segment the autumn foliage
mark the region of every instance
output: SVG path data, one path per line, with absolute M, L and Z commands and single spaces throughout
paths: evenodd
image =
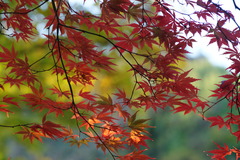
M 4 69 L 1 79 L 0 89 L 4 91 L 9 87 L 16 87 L 20 94 L 13 96 L 3 92 L 1 96 L 0 113 L 15 117 L 14 111 L 23 112 L 26 107 L 43 118 L 41 122 L 32 122 L 30 118 L 27 124 L 1 124 L 5 129 L 18 128 L 18 134 L 34 143 L 34 141 L 42 141 L 43 138 L 62 139 L 71 145 L 79 147 L 84 144 L 93 143 L 106 154 L 110 154 L 112 159 L 131 160 L 140 160 L 153 159 L 143 153 L 148 148 L 147 141 L 152 139 L 147 129 L 154 127 L 147 124 L 149 120 L 138 116 L 138 110 L 156 110 L 169 108 L 172 112 L 177 113 L 181 112 L 185 114 L 194 113 L 218 128 L 226 127 L 232 135 L 236 137 L 236 141 L 240 141 L 240 126 L 239 89 L 240 55 L 238 50 L 239 46 L 240 28 L 231 12 L 223 9 L 220 4 L 215 3 L 210 0 L 188 0 L 182 1 L 146 0 L 91 0 L 96 4 L 101 14 L 94 14 L 85 10 L 85 2 L 90 0 L 83 0 L 81 8 L 75 8 L 66 0 L 15 0 L 4 1 L 0 0 L 1 28 L 0 36 L 4 37 L 12 43 L 11 47 L 0 45 L 0 62 Z M 188 49 L 195 42 L 194 35 L 208 37 L 209 45 L 215 44 L 228 55 L 233 64 L 227 68 L 229 74 L 221 76 L 225 79 L 222 83 L 216 82 L 218 87 L 211 92 L 216 101 L 212 102 L 198 96 L 199 89 L 192 83 L 200 79 L 188 76 L 191 70 L 183 70 L 178 64 L 187 60 Z M 114 92 L 102 95 L 86 88 L 90 86 L 95 86 L 95 82 L 99 80 L 96 76 L 102 72 L 118 72 L 114 59 L 118 60 L 129 66 L 126 71 L 131 73 L 133 86 L 129 88 L 115 88 Z M 227 155 L 236 154 L 236 159 L 240 158 L 240 149 L 230 146 L 226 142 L 224 146 L 217 144 L 217 149 L 208 152 L 210 157 L 219 160 L 226 159 Z M 16 46 L 20 43 L 32 43 L 40 38 L 44 39 L 42 46 L 48 48 L 47 52 L 40 55 L 35 55 L 34 51 L 26 51 L 21 55 Z M 228 101 L 225 111 L 225 116 L 216 114 L 208 118 L 207 113 L 224 99 Z M 57 123 L 58 118 L 71 118 L 75 125 L 70 126 Z M 49 77 L 54 77 L 54 83 L 48 83 L 42 80 L 42 76 Z M 41 32 L 36 28 L 40 20 L 44 27 Z M 232 29 L 228 29 L 225 25 L 230 22 L 236 26 Z M 178 10 L 182 7 L 186 7 L 190 13 L 184 13 Z M 126 150 L 128 154 L 121 154 L 121 150 Z M 48 117 L 52 115 L 56 117 L 48 120 Z M 126 94 L 126 89 L 130 90 L 130 94 Z M 20 92 L 24 87 L 25 93 Z M 235 3 L 235 9 L 239 9 Z M 104 41 L 102 45 L 99 40 Z

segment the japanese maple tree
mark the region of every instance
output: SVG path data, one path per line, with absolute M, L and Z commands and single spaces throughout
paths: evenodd
M 224 9 L 221 4 L 216 3 L 211 0 L 184 0 L 180 1 L 174 0 L 170 1 L 162 0 L 80 0 L 82 7 L 75 7 L 66 0 L 10 0 L 6 1 L 0 0 L 0 36 L 5 41 L 0 43 L 0 62 L 2 71 L 0 84 L 1 94 L 0 113 L 12 117 L 28 108 L 33 113 L 41 117 L 42 121 L 34 121 L 28 119 L 29 123 L 9 124 L 0 124 L 5 129 L 18 128 L 16 134 L 20 134 L 25 139 L 42 142 L 43 138 L 62 139 L 66 142 L 79 147 L 84 144 L 93 143 L 105 153 L 111 155 L 112 159 L 133 160 L 139 160 L 154 159 L 143 153 L 148 148 L 147 141 L 152 139 L 147 129 L 154 127 L 147 124 L 149 120 L 138 116 L 139 110 L 155 110 L 168 108 L 175 113 L 181 112 L 185 114 L 194 113 L 218 128 L 226 127 L 232 135 L 236 137 L 236 141 L 240 141 L 240 110 L 239 106 L 240 100 L 239 89 L 240 59 L 239 48 L 240 28 L 233 14 L 229 11 Z M 209 39 L 209 45 L 217 44 L 218 48 L 225 51 L 232 63 L 227 69 L 230 73 L 222 76 L 225 80 L 217 84 L 217 89 L 213 90 L 211 97 L 216 98 L 215 102 L 201 98 L 198 94 L 199 89 L 192 83 L 200 79 L 188 76 L 191 71 L 182 69 L 179 64 L 187 60 L 188 48 L 193 46 L 195 34 Z M 117 61 L 122 61 L 118 65 L 127 64 L 129 68 L 124 72 L 130 72 L 132 76 L 131 81 L 133 85 L 131 89 L 120 86 L 108 95 L 102 95 L 93 89 L 89 90 L 89 86 L 94 87 L 99 79 L 97 75 L 103 72 L 111 72 L 118 73 Z M 240 148 L 228 146 L 226 141 L 225 145 L 216 144 L 218 149 L 209 150 L 210 157 L 219 160 L 226 159 L 227 155 L 236 154 L 236 159 L 240 158 Z M 26 50 L 20 53 L 20 49 L 24 50 L 24 44 L 34 43 L 39 39 L 44 39 L 41 46 L 47 48 L 46 52 L 37 55 L 33 50 Z M 224 99 L 228 101 L 225 115 L 218 114 L 208 117 L 208 112 Z M 85 1 L 90 1 L 95 4 L 95 9 L 100 11 L 100 14 L 96 14 L 92 11 L 87 11 Z M 57 123 L 59 118 L 68 118 L 75 122 L 75 125 L 66 125 Z M 15 87 L 18 94 L 9 94 L 5 90 Z M 43 76 L 52 79 L 52 83 L 42 80 Z M 234 0 L 232 5 L 238 10 L 240 10 Z M 233 29 L 225 26 L 229 23 L 234 25 Z M 185 7 L 188 12 L 182 12 L 180 7 Z M 5 43 L 10 43 L 12 47 L 5 47 Z M 128 151 L 125 155 L 121 154 L 121 150 Z M 45 28 L 38 29 L 41 23 Z

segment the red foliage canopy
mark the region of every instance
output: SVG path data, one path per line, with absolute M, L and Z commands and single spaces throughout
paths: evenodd
M 6 2 L 0 0 L 0 19 L 1 35 L 13 41 L 23 41 L 27 43 L 36 40 L 39 36 L 36 29 L 37 19 L 31 17 L 35 14 L 44 17 L 45 31 L 45 45 L 49 51 L 33 62 L 31 58 L 34 52 L 21 56 L 13 43 L 11 48 L 1 45 L 0 56 L 0 63 L 5 66 L 6 72 L 2 78 L 0 87 L 3 91 L 7 85 L 16 86 L 20 91 L 23 86 L 29 88 L 30 92 L 15 96 L 3 95 L 0 106 L 0 112 L 4 112 L 8 115 L 13 112 L 12 108 L 17 106 L 21 111 L 23 103 L 32 109 L 32 112 L 40 111 L 45 113 L 40 123 L 0 125 L 2 127 L 19 127 L 23 128 L 16 134 L 22 134 L 24 139 L 37 140 L 42 141 L 42 137 L 53 138 L 63 138 L 72 145 L 79 146 L 92 142 L 99 148 L 111 155 L 113 159 L 142 160 L 153 159 L 143 154 L 143 147 L 148 147 L 146 141 L 150 139 L 147 129 L 151 127 L 147 123 L 148 119 L 137 119 L 138 112 L 132 112 L 132 110 L 144 109 L 157 111 L 158 108 L 164 109 L 169 106 L 174 113 L 181 112 L 187 114 L 192 112 L 198 114 L 211 123 L 211 126 L 226 127 L 230 134 L 234 135 L 239 142 L 240 138 L 240 128 L 239 89 L 240 55 L 238 50 L 240 34 L 240 28 L 231 12 L 223 9 L 220 4 L 215 3 L 210 0 L 186 0 L 181 2 L 177 1 L 149 0 L 112 0 L 94 1 L 99 4 L 100 15 L 74 8 L 67 0 L 19 0 Z M 230 74 L 221 76 L 227 80 L 219 84 L 217 89 L 213 91 L 212 97 L 217 99 L 215 103 L 202 99 L 198 95 L 198 88 L 192 84 L 199 79 L 189 77 L 189 71 L 184 71 L 177 65 L 182 61 L 186 61 L 187 47 L 191 47 L 195 41 L 194 37 L 197 33 L 209 37 L 209 44 L 216 43 L 220 49 L 225 50 L 225 53 L 233 63 L 228 68 Z M 96 73 L 103 71 L 110 72 L 118 72 L 114 67 L 113 55 L 106 50 L 100 49 L 98 39 L 103 40 L 111 48 L 111 52 L 119 53 L 117 59 L 122 59 L 130 68 L 128 72 L 132 73 L 134 86 L 129 97 L 123 89 L 116 89 L 116 93 L 106 96 L 83 90 L 87 85 L 96 85 L 92 82 L 97 79 Z M 71 118 L 76 121 L 79 134 L 73 132 L 73 130 L 46 118 L 51 114 L 55 114 L 57 119 L 60 115 L 71 114 Z M 240 150 L 236 148 L 230 149 L 227 145 L 223 147 L 217 145 L 218 149 L 210 151 L 212 158 L 220 160 L 233 153 L 239 158 Z M 224 116 L 217 115 L 210 117 L 205 117 L 205 113 L 225 98 L 229 102 Z M 47 84 L 41 80 L 41 72 L 56 76 L 56 85 Z M 182 13 L 176 9 L 179 4 L 194 11 L 191 13 Z M 47 58 L 51 60 L 50 68 L 46 68 L 40 64 Z M 237 27 L 231 30 L 225 26 L 230 20 Z M 130 152 L 126 155 L 119 155 L 119 148 Z M 153 50 L 157 47 L 164 49 L 164 52 Z M 57 99 L 52 98 L 49 92 L 56 95 Z M 215 23 L 210 23 L 208 19 L 213 19 Z M 235 9 L 239 9 L 234 0 Z M 45 10 L 40 7 L 46 6 Z M 132 146 L 136 150 L 131 150 Z

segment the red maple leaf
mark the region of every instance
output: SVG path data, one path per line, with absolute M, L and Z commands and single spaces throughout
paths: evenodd
M 207 152 L 212 154 L 214 155 L 210 155 L 212 159 L 221 160 L 226 160 L 226 158 L 225 158 L 227 155 L 231 155 L 232 153 L 232 152 L 226 144 L 225 143 L 223 147 L 217 144 L 215 145 L 219 148 L 218 149 L 212 150 Z

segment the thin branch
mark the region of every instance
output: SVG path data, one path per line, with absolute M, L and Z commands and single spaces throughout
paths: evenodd
M 87 123 L 88 123 L 91 129 L 108 151 L 114 160 L 115 160 L 115 157 L 112 152 L 101 138 L 98 133 L 97 133 L 93 127 L 87 120 L 84 116 L 82 116 L 75 104 L 74 99 L 74 95 L 71 83 L 66 69 L 65 66 L 62 55 L 62 52 L 60 48 L 61 45 L 59 37 L 60 30 L 59 26 L 61 25 L 60 20 L 58 16 L 58 11 L 61 1 L 61 0 L 59 2 L 59 4 L 56 8 L 56 6 L 53 0 L 52 0 L 52 4 L 54 12 L 55 12 L 55 16 L 57 20 L 57 34 L 56 32 L 57 38 L 56 38 L 58 46 L 58 51 L 60 59 L 60 61 L 62 65 L 65 75 L 69 88 L 72 98 L 72 109 L 74 113 L 74 115 L 76 111 L 78 115 Z M 81 131 L 80 128 L 79 131 Z
M 240 10 L 240 6 L 239 8 L 238 6 L 235 1 L 236 0 L 233 0 L 234 7 L 238 10 Z
M 56 17 L 58 23 L 57 28 L 57 34 L 56 32 L 57 37 L 56 37 L 59 56 L 60 57 L 60 61 L 62 65 L 65 76 L 68 84 L 72 99 L 72 103 L 75 104 L 74 99 L 74 95 L 72 87 L 67 71 L 65 67 L 65 65 L 63 61 L 62 52 L 60 48 L 61 45 L 59 36 L 60 30 L 59 26 L 60 24 L 60 20 L 58 16 L 58 10 L 60 5 L 59 4 L 57 9 L 56 6 L 53 0 L 52 1 L 52 5 L 55 13 L 55 17 Z M 58 2 L 61 3 L 61 1 Z
M 0 124 L 0 127 L 6 127 L 10 128 L 23 127 L 23 126 L 26 127 L 30 127 L 28 126 L 34 124 L 32 123 L 26 123 L 28 124 L 24 124 L 10 125 L 4 125 Z
M 0 13 L 1 14 L 27 14 L 34 11 L 35 10 L 39 8 L 43 5 L 49 1 L 50 0 L 45 0 L 44 2 L 37 6 L 32 9 L 29 10 L 25 12 L 4 12 Z
M 213 0 L 209 0 L 212 4 L 216 6 L 219 10 L 226 14 L 235 24 L 238 28 L 240 31 L 240 26 L 236 21 L 234 17 L 225 10 L 222 8 L 217 4 L 213 2 L 211 1 Z M 235 2 L 235 0 L 233 0 L 234 5 L 239 11 L 240 9 L 240 7 L 239 9 Z

